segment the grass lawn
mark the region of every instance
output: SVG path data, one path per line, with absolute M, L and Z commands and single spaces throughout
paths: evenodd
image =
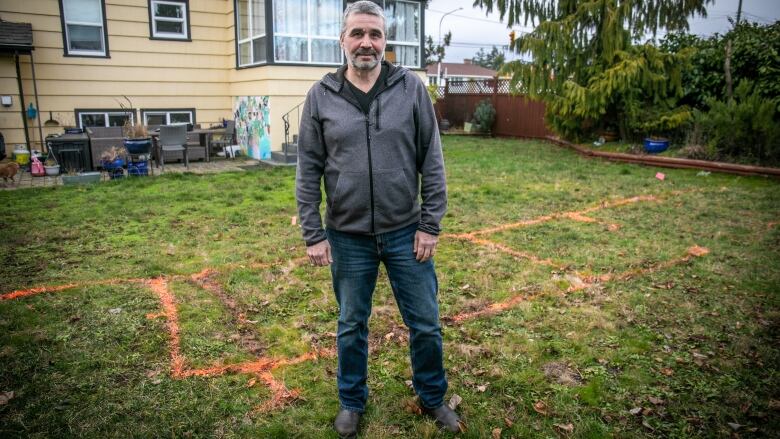
M 459 408 L 469 429 L 461 437 L 756 437 L 776 435 L 780 428 L 780 331 L 780 184 L 775 180 L 660 169 L 590 160 L 543 142 L 448 137 L 444 140 L 450 202 L 436 260 L 450 394 L 462 398 Z M 301 263 L 305 252 L 294 217 L 294 168 L 211 175 L 175 175 L 103 183 L 93 186 L 0 191 L 0 437 L 216 437 L 309 438 L 336 437 L 330 427 L 337 408 L 334 349 L 337 311 L 328 270 Z M 405 331 L 384 274 L 374 296 L 369 374 L 371 394 L 362 426 L 363 438 L 444 438 L 431 421 L 416 415 Z

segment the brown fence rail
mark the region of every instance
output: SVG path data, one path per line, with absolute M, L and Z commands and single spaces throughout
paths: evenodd
M 543 102 L 533 100 L 521 95 L 510 95 L 510 80 L 498 79 L 474 81 L 449 81 L 444 89 L 443 97 L 437 100 L 436 109 L 439 117 L 448 120 L 452 126 L 458 127 L 471 120 L 477 104 L 484 99 L 489 99 L 496 110 L 496 121 L 492 129 L 493 135 L 502 136 L 537 138 L 545 138 L 552 134 L 546 127 L 544 121 L 545 106 Z

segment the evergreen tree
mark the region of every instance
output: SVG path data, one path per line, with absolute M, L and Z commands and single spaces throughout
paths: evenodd
M 534 31 L 520 36 L 513 45 L 514 50 L 533 59 L 528 63 L 514 61 L 505 68 L 512 76 L 513 84 L 521 91 L 547 102 L 548 120 L 555 130 L 569 137 L 577 138 L 591 128 L 616 126 L 624 139 L 631 136 L 660 133 L 680 125 L 691 117 L 688 107 L 675 107 L 676 97 L 682 94 L 681 74 L 692 51 L 682 51 L 672 54 L 661 51 L 653 44 L 640 42 L 647 35 L 656 35 L 659 30 L 683 30 L 688 28 L 688 18 L 695 14 L 706 15 L 705 5 L 713 0 L 475 0 L 474 4 L 490 12 L 496 7 L 509 26 L 520 23 L 535 25 Z
M 495 46 L 493 46 L 490 52 L 486 52 L 484 48 L 480 48 L 476 55 L 472 58 L 472 62 L 477 65 L 497 71 L 501 69 L 505 62 L 505 57 L 502 51 L 501 51 Z
M 441 62 L 445 55 L 446 47 L 450 46 L 452 35 L 451 31 L 445 34 L 441 45 L 435 45 L 431 36 L 428 36 L 426 40 L 426 45 L 424 46 L 425 64 L 427 65 Z

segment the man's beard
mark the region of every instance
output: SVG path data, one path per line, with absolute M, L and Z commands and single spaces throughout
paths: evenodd
M 359 49 L 353 54 L 348 57 L 353 67 L 359 70 L 369 71 L 374 69 L 378 65 L 381 60 L 381 58 L 377 52 L 373 49 Z M 369 55 L 374 57 L 374 59 L 367 61 L 363 61 L 359 60 L 359 56 Z

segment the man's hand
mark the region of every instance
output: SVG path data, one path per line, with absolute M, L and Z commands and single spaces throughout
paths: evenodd
M 331 248 L 329 243 L 327 239 L 316 244 L 307 247 L 307 255 L 311 263 L 316 266 L 326 266 L 333 262 L 331 254 Z
M 438 236 L 429 234 L 418 230 L 415 235 L 413 250 L 414 253 L 418 262 L 424 262 L 432 258 L 435 254 L 438 241 Z

